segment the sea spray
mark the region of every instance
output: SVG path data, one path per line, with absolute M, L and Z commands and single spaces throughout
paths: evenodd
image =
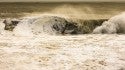
M 28 22 L 24 21 L 22 22 L 20 22 L 16 28 L 15 26 L 14 32 L 13 30 L 14 35 L 21 36 L 32 36 L 33 35 L 31 31 L 30 24 Z

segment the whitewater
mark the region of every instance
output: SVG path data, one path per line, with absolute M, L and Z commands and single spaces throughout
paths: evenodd
M 49 20 L 51 19 L 47 17 L 42 15 L 39 16 L 32 16 L 24 17 L 17 20 L 21 20 L 17 26 L 15 27 L 13 31 L 4 30 L 5 25 L 3 24 L 4 19 L 0 19 L 0 70 L 125 70 L 125 38 L 124 34 L 85 34 L 73 35 L 69 34 L 63 35 L 54 30 L 50 27 L 51 25 L 47 22 L 54 22 Z M 45 29 L 43 26 L 45 21 Z M 65 20 L 61 21 L 61 23 L 65 21 Z M 72 32 L 72 29 L 68 29 L 66 30 L 71 30 Z M 65 17 L 63 18 L 67 18 L 69 17 Z M 114 19 L 119 19 L 117 18 L 116 18 Z

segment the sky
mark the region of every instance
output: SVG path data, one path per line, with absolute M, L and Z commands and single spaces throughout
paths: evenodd
M 80 2 L 78 1 L 83 2 L 115 2 L 124 1 L 125 3 L 125 0 L 0 0 L 0 2 L 41 2 L 39 1 L 44 2 L 63 2 L 61 1 L 66 2 L 68 1 L 71 2 L 73 1 L 74 2 Z

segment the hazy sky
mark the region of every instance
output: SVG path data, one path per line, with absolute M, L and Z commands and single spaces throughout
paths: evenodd
M 39 2 L 37 1 L 46 2 L 56 2 L 65 1 L 63 2 L 71 1 L 72 3 L 72 1 L 76 2 L 81 1 L 85 2 L 87 1 L 91 2 L 96 1 L 100 2 L 98 1 L 104 2 L 102 1 L 107 2 L 111 2 L 109 1 L 114 2 L 124 1 L 125 3 L 125 0 L 0 0 L 0 2 Z

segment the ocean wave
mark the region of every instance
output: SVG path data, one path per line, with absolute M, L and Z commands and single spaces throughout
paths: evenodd
M 48 14 L 49 15 L 41 15 L 25 17 L 17 19 L 9 19 L 11 18 L 1 20 L 1 23 L 3 27 L 2 26 L 1 33 L 3 33 L 2 30 L 3 31 L 4 31 L 6 34 L 5 29 L 7 31 L 10 31 L 8 32 L 13 34 L 12 35 L 30 36 L 37 35 L 58 35 L 71 34 L 69 35 L 74 34 L 85 34 L 92 33 L 93 29 L 97 27 L 98 26 L 100 26 L 103 22 L 104 21 L 108 19 L 101 19 L 93 20 L 89 20 L 79 19 L 73 20 L 65 16 L 66 17 L 56 15 L 52 15 Z M 5 30 L 3 30 L 2 29 L 3 29 Z

